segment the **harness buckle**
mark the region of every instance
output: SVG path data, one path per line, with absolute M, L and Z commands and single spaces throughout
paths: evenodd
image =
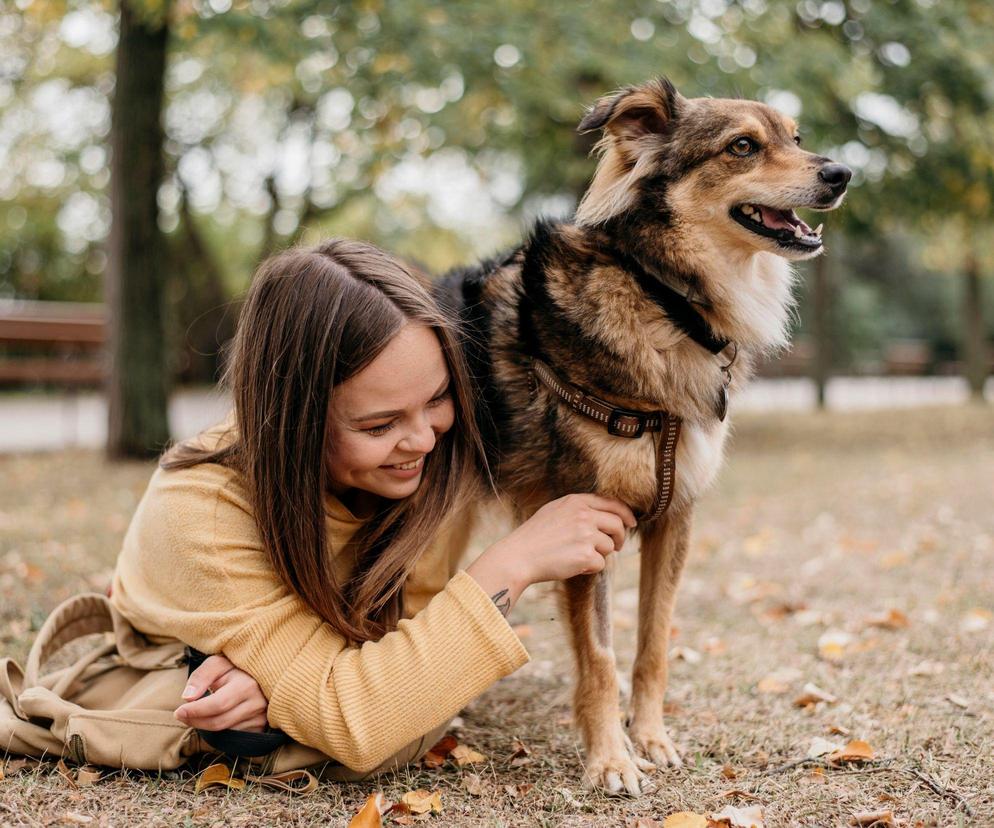
M 641 414 L 620 409 L 613 409 L 608 418 L 607 427 L 608 433 L 614 436 L 629 438 L 638 438 L 642 436 L 645 430 L 647 417 Z

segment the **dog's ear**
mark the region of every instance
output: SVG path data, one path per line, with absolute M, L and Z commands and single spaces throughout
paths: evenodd
M 636 138 L 649 133 L 665 134 L 678 116 L 684 99 L 668 79 L 660 77 L 639 86 L 629 87 L 602 98 L 588 111 L 576 130 L 581 134 L 603 128 L 615 133 L 624 138 Z

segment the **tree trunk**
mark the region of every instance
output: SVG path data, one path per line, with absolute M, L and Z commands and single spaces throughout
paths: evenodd
M 116 85 L 112 109 L 111 142 L 112 152 L 111 175 L 112 224 L 109 239 L 106 292 L 110 318 L 111 367 L 108 385 L 109 413 L 107 454 L 114 457 L 155 455 L 169 440 L 167 408 L 169 383 L 163 305 L 167 245 L 158 225 L 157 191 L 163 175 L 161 116 L 168 33 L 165 9 L 160 16 L 163 23 L 153 23 L 138 15 L 128 0 L 120 0 L 120 30 L 116 60 Z
M 963 359 L 965 372 L 972 399 L 984 400 L 984 387 L 988 371 L 987 349 L 984 332 L 982 305 L 980 268 L 979 260 L 975 252 L 972 248 L 965 263 L 963 302 L 964 325 L 963 336 Z
M 811 376 L 816 388 L 817 408 L 825 409 L 827 387 L 831 374 L 832 357 L 831 348 L 831 329 L 830 318 L 831 290 L 829 266 L 824 253 L 814 260 L 812 293 L 814 357 L 811 368 Z

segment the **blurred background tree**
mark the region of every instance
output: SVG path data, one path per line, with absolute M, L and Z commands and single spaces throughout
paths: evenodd
M 807 354 L 822 382 L 831 372 L 962 368 L 977 389 L 988 371 L 993 314 L 989 288 L 994 162 L 994 8 L 980 0 L 655 0 L 553 3 L 524 0 L 446 4 L 373 0 L 343 4 L 311 0 L 126 0 L 141 19 L 158 19 L 170 28 L 162 116 L 164 136 L 156 222 L 165 242 L 162 300 L 148 293 L 149 306 L 165 320 L 166 368 L 147 367 L 148 382 L 209 382 L 215 378 L 238 311 L 233 304 L 261 257 L 296 240 L 348 234 L 371 239 L 436 271 L 514 242 L 535 214 L 569 215 L 593 170 L 589 139 L 573 133 L 584 107 L 615 87 L 666 73 L 686 95 L 756 96 L 800 119 L 806 146 L 849 164 L 856 172 L 847 206 L 827 219 L 828 250 L 802 284 L 798 355 Z M 0 297 L 99 301 L 109 274 L 111 129 L 121 8 L 109 0 L 13 0 L 0 11 Z

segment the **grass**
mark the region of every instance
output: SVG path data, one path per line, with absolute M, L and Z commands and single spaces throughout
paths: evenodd
M 974 407 L 874 413 L 739 418 L 728 465 L 699 508 L 691 558 L 680 592 L 668 706 L 670 731 L 685 749 L 686 768 L 654 775 L 654 790 L 637 800 L 587 792 L 581 786 L 581 752 L 569 722 L 571 655 L 547 590 L 532 589 L 512 617 L 533 657 L 526 667 L 489 690 L 462 713 L 458 738 L 490 758 L 489 764 L 430 771 L 414 768 L 362 785 L 324 784 L 312 797 L 296 799 L 250 786 L 245 791 L 194 793 L 190 777 L 113 773 L 95 786 L 76 790 L 50 768 L 24 769 L 0 781 L 0 825 L 344 825 L 369 794 L 381 789 L 390 801 L 415 788 L 441 790 L 445 811 L 432 822 L 460 826 L 624 825 L 682 810 L 713 813 L 727 805 L 762 804 L 768 825 L 845 826 L 855 812 L 889 809 L 909 826 L 994 825 L 991 759 L 994 749 L 994 624 L 990 616 L 994 586 L 994 411 Z M 33 632 L 50 609 L 71 593 L 106 586 L 126 524 L 151 470 L 148 464 L 108 464 L 96 453 L 0 456 L 0 651 L 23 661 Z M 634 644 L 636 555 L 620 559 L 616 576 L 616 643 L 623 676 L 630 670 Z M 867 740 L 877 753 L 872 763 L 834 768 L 820 760 L 804 762 L 813 738 Z M 836 703 L 803 710 L 792 703 L 807 681 L 838 697 Z M 821 658 L 818 642 L 828 630 L 850 635 L 838 661 Z M 908 626 L 873 627 L 874 617 L 894 609 L 905 616 Z M 511 760 L 517 738 L 531 750 L 526 762 Z M 470 772 L 477 774 L 480 796 L 465 789 Z

